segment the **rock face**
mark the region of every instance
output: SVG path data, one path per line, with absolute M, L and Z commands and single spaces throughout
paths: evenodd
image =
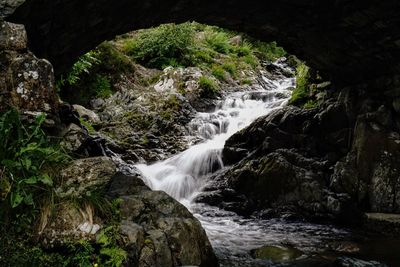
M 231 137 L 226 143 L 223 153 L 225 163 L 232 166 L 214 176 L 202 195 L 198 196 L 198 201 L 205 202 L 248 215 L 255 211 L 261 216 L 273 216 L 293 213 L 307 217 L 341 218 L 348 222 L 360 215 L 360 211 L 400 213 L 399 204 L 400 195 L 399 186 L 400 168 L 399 157 L 400 131 L 397 112 L 392 108 L 390 99 L 375 99 L 344 91 L 335 98 L 330 100 L 321 109 L 304 110 L 293 107 L 286 107 L 256 121 L 249 127 Z
M 128 250 L 129 258 L 128 265 L 141 267 L 152 266 L 202 266 L 206 267 L 218 266 L 217 260 L 213 252 L 205 232 L 202 228 L 200 223 L 185 207 L 163 192 L 151 191 L 138 176 L 126 176 L 122 174 L 118 174 L 114 178 L 108 193 L 112 197 L 118 197 L 122 199 L 121 210 L 122 219 L 121 226 L 121 234 L 124 236 L 125 244 Z
M 52 65 L 46 60 L 36 58 L 33 54 L 27 51 L 27 38 L 24 26 L 5 22 L 0 22 L 0 82 L 1 86 L 0 91 L 0 110 L 6 110 L 10 107 L 14 107 L 20 110 L 39 111 L 50 113 L 54 113 L 57 109 L 58 103 L 58 97 L 56 96 L 54 84 L 54 75 Z
M 353 83 L 376 77 L 398 73 L 400 63 L 396 60 L 400 55 L 400 49 L 398 21 L 400 10 L 397 0 L 337 1 L 325 1 L 313 0 L 301 2 L 291 1 L 249 1 L 235 0 L 227 2 L 203 1 L 198 2 L 169 0 L 161 3 L 157 0 L 141 1 L 122 0 L 116 4 L 112 0 L 80 1 L 45 0 L 39 1 L 27 0 L 9 19 L 27 26 L 29 38 L 32 44 L 32 49 L 38 56 L 48 58 L 54 65 L 57 73 L 65 72 L 78 56 L 91 49 L 104 40 L 136 29 L 147 28 L 168 22 L 197 21 L 245 32 L 261 40 L 276 40 L 290 52 L 303 58 L 312 67 L 321 71 L 334 82 Z
M 25 0 L 1 0 L 0 3 L 0 20 L 2 20 L 6 17 L 13 13 L 18 6 L 25 2 Z

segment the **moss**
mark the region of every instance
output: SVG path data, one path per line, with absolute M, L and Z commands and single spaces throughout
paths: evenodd
M 83 118 L 80 118 L 80 123 L 88 130 L 89 134 L 95 134 L 96 132 L 96 131 L 92 125 Z
M 310 95 L 310 81 L 309 83 L 310 75 L 310 69 L 304 63 L 300 65 L 299 65 L 296 70 L 296 87 L 292 94 L 292 96 L 290 100 L 289 99 L 289 104 L 297 106 L 302 106 L 308 102 Z
M 266 246 L 256 250 L 253 253 L 256 258 L 267 260 L 271 260 L 275 262 L 284 262 L 294 260 L 302 256 L 302 252 L 295 248 L 289 248 L 274 246 Z

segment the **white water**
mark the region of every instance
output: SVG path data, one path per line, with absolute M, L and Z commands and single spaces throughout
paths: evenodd
M 328 226 L 298 223 L 292 224 L 274 220 L 267 221 L 243 218 L 233 213 L 225 211 L 207 205 L 192 202 L 193 198 L 198 194 L 206 183 L 210 174 L 224 167 L 221 155 L 225 143 L 232 135 L 251 124 L 254 120 L 286 105 L 291 93 L 289 88 L 295 86 L 295 79 L 283 79 L 271 80 L 264 78 L 267 88 L 263 90 L 231 93 L 220 103 L 214 112 L 208 113 L 199 113 L 189 126 L 189 133 L 204 138 L 203 142 L 192 146 L 185 151 L 166 160 L 150 165 L 141 164 L 136 166 L 142 174 L 146 184 L 154 190 L 160 190 L 164 191 L 188 207 L 201 222 L 223 266 L 259 266 L 257 261 L 249 257 L 249 251 L 267 244 L 276 245 L 287 243 L 300 247 L 304 251 L 313 251 L 328 239 L 346 233 Z M 265 266 L 262 262 L 260 266 Z
M 207 175 L 223 167 L 221 153 L 227 139 L 237 132 L 249 125 L 256 119 L 271 112 L 271 111 L 284 105 L 290 95 L 288 88 L 293 86 L 294 79 L 286 79 L 278 81 L 271 81 L 271 86 L 268 90 L 244 92 L 236 92 L 229 95 L 222 101 L 214 112 L 210 113 L 198 113 L 197 117 L 189 124 L 189 132 L 200 135 L 204 140 L 201 144 L 194 145 L 185 151 L 169 159 L 150 165 L 141 164 L 136 166 L 144 176 L 146 184 L 154 190 L 161 190 L 187 205 L 191 202 L 193 196 L 198 193 L 207 181 Z

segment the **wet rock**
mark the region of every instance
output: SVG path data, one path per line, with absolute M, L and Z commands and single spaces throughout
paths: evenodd
M 297 259 L 303 255 L 303 253 L 299 250 L 293 247 L 271 246 L 265 246 L 260 248 L 253 251 L 252 252 L 253 257 L 260 259 L 267 260 L 271 260 L 275 262 L 284 262 L 293 261 Z
M 335 267 L 389 267 L 385 264 L 374 261 L 368 261 L 360 260 L 355 258 L 345 257 L 341 257 L 337 259 L 336 260 L 334 264 Z
M 135 176 L 127 176 L 120 173 L 115 175 L 112 182 L 109 187 L 108 194 L 113 197 L 118 197 L 122 200 L 121 207 L 121 214 L 122 218 L 121 227 L 126 237 L 125 245 L 128 247 L 130 264 L 134 266 L 207 266 L 218 266 L 217 260 L 213 252 L 205 232 L 202 228 L 200 222 L 181 204 L 163 192 L 151 191 L 143 182 L 139 177 L 139 173 Z
M 71 123 L 64 130 L 61 134 L 62 138 L 61 145 L 66 151 L 73 152 L 77 151 L 82 145 L 86 139 L 87 137 L 87 133 L 79 126 L 75 124 Z
M 87 121 L 87 122 L 92 123 L 99 123 L 100 121 L 99 116 L 94 112 L 90 110 L 85 108 L 85 107 L 78 105 L 73 105 L 73 108 L 76 110 L 80 117 Z
M 364 208 L 369 208 L 374 212 L 400 212 L 400 199 L 399 195 L 400 183 L 399 163 L 400 135 L 396 132 L 392 131 L 380 123 L 389 123 L 390 118 L 373 113 L 368 117 L 359 117 L 355 128 L 352 149 L 345 159 L 337 163 L 335 167 L 335 171 L 331 179 L 331 185 L 337 191 L 348 193 L 354 199 Z
M 388 236 L 394 237 L 396 236 L 400 236 L 400 216 L 399 214 L 377 213 L 367 213 L 365 216 L 363 223 L 364 227 L 370 231 L 374 233 L 382 233 Z
M 116 166 L 110 158 L 106 157 L 97 157 L 95 158 L 87 158 L 73 161 L 70 166 L 61 171 L 60 175 L 63 183 L 56 191 L 57 195 L 63 198 L 68 197 L 78 198 L 93 191 L 99 190 L 105 187 L 111 180 L 111 179 L 116 172 Z

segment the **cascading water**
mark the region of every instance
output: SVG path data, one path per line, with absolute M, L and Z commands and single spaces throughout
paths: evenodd
M 188 207 L 201 222 L 207 233 L 214 248 L 223 266 L 265 266 L 265 262 L 260 262 L 251 258 L 248 254 L 250 250 L 268 244 L 280 245 L 283 241 L 300 247 L 304 251 L 312 251 L 316 247 L 320 246 L 324 240 L 346 234 L 346 232 L 326 226 L 297 223 L 293 224 L 283 223 L 278 220 L 263 221 L 254 219 L 245 219 L 233 213 L 203 204 L 193 203 L 193 199 L 201 190 L 212 173 L 224 167 L 221 156 L 226 140 L 234 134 L 252 123 L 255 119 L 268 114 L 275 109 L 279 108 L 286 104 L 291 94 L 290 88 L 295 85 L 295 80 L 291 78 L 282 78 L 271 80 L 264 77 L 265 88 L 261 90 L 235 92 L 228 95 L 219 104 L 214 112 L 208 113 L 198 113 L 189 125 L 189 134 L 201 137 L 204 141 L 194 145 L 185 151 L 166 160 L 150 165 L 141 164 L 135 166 L 141 173 L 146 184 L 154 190 L 160 190 L 164 191 Z

